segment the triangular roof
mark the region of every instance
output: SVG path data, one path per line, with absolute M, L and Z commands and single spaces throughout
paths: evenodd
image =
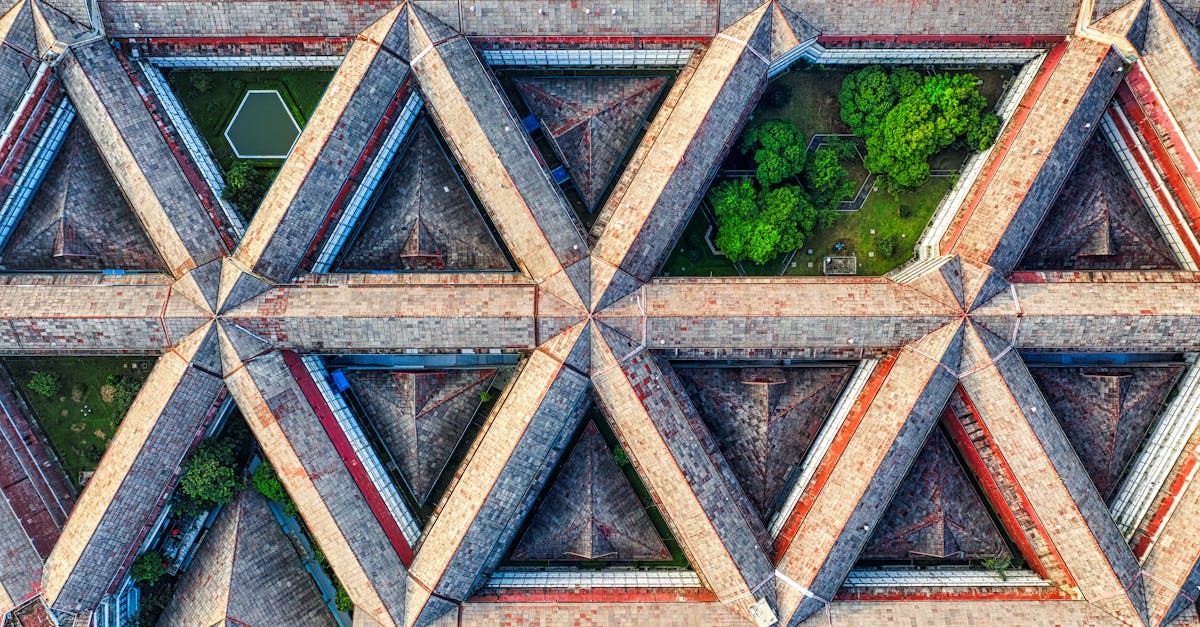
M 513 550 L 512 559 L 519 561 L 539 561 L 564 562 L 598 560 L 609 561 L 667 561 L 671 555 L 648 516 L 640 499 L 627 480 L 595 423 L 589 420 L 571 452 L 566 456 L 556 477 L 532 515 L 531 523 Z
M 578 77 L 552 77 L 515 78 L 513 82 L 524 100 L 540 121 L 566 166 L 589 212 L 596 208 L 667 81 L 666 76 Z
M 161 616 L 159 625 L 207 627 L 216 623 L 258 626 L 275 625 L 337 625 L 312 578 L 306 570 L 295 548 L 270 509 L 265 498 L 252 490 L 247 490 L 223 508 L 211 530 L 203 538 L 202 545 L 176 586 L 173 599 Z
M 992 518 L 987 506 L 953 451 L 952 445 L 940 429 L 934 429 L 878 523 L 860 555 L 860 560 L 927 560 L 957 562 L 1014 557 L 1004 537 Z
M 100 152 L 81 121 L 76 121 L 69 127 L 61 149 L 13 233 L 0 253 L 0 266 L 8 270 L 89 270 L 112 269 L 166 271 L 166 266 L 102 160 Z
M 802 461 L 852 372 L 851 367 L 757 368 L 676 367 L 676 369 L 697 409 L 738 478 L 741 487 L 766 521 L 773 511 L 776 499 Z
M 1141 366 L 1126 368 L 1096 367 L 1036 367 L 1030 371 L 1099 492 L 1108 502 L 1113 497 L 1124 471 L 1157 418 L 1184 369 L 1179 366 Z
M 1171 269 L 1179 268 L 1159 229 L 1112 150 L 1098 133 L 1084 149 L 1080 158 L 1032 240 L 1018 267 L 1028 269 L 1068 270 Z
M 338 263 L 338 270 L 509 270 L 510 266 L 463 182 L 458 176 L 440 145 L 430 124 L 423 119 L 410 131 L 411 136 L 405 149 L 397 158 L 399 164 L 391 179 L 378 193 L 378 200 L 356 238 L 348 244 Z
M 421 371 L 392 371 L 360 370 L 346 371 L 346 375 L 372 423 L 395 461 L 418 502 L 422 504 L 427 502 L 441 474 L 481 404 L 481 394 L 489 389 L 497 374 L 497 369 Z

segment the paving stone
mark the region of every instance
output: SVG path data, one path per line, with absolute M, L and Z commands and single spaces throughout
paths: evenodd
M 512 553 L 513 560 L 564 562 L 599 560 L 611 562 L 648 561 L 666 561 L 671 557 L 649 518 L 642 503 L 626 479 L 594 422 L 589 422 L 539 505 L 534 511 L 531 524 Z
M 510 270 L 508 262 L 462 182 L 457 176 L 428 123 L 422 120 L 411 132 L 412 136 L 403 153 L 398 156 L 399 166 L 379 195 L 379 200 L 361 227 L 361 231 L 338 262 L 338 270 L 435 270 L 439 271 Z

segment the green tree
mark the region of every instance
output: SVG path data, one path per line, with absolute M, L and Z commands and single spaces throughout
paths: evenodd
M 139 582 L 150 583 L 154 583 L 167 574 L 165 559 L 161 553 L 156 550 L 150 550 L 139 555 L 132 564 L 130 572 L 132 578 Z
M 272 467 L 269 463 L 264 462 L 257 467 L 252 476 L 252 482 L 256 490 L 267 499 L 275 502 L 286 503 L 289 499 L 288 495 L 285 489 L 282 485 Z
M 851 129 L 855 135 L 866 137 L 874 133 L 886 115 L 896 104 L 899 100 L 916 92 L 921 88 L 923 80 L 920 74 L 908 68 L 899 68 L 889 71 L 878 65 L 873 65 L 861 69 L 844 78 L 838 98 L 840 106 L 840 117 Z
M 807 155 L 807 147 L 803 136 L 796 124 L 790 121 L 780 120 L 771 120 L 747 131 L 743 139 L 742 146 L 743 153 L 755 149 L 754 158 L 757 165 L 756 178 L 763 187 L 770 187 L 780 183 L 789 177 L 799 174 L 804 168 Z
M 817 211 L 798 186 L 785 186 L 759 193 L 751 181 L 742 179 L 722 183 L 714 190 L 712 201 L 718 224 L 717 246 L 733 261 L 749 260 L 759 264 L 767 262 L 778 254 L 798 248 L 812 231 L 817 221 Z
M 845 167 L 841 163 L 841 150 L 836 146 L 831 147 L 822 145 L 816 152 L 812 161 L 806 169 L 804 178 L 807 190 L 810 192 L 812 204 L 821 210 L 834 210 L 844 200 L 850 197 L 854 190 Z
M 210 507 L 227 503 L 232 500 L 236 487 L 236 480 L 234 468 L 234 450 L 231 443 L 223 439 L 208 439 L 201 443 L 184 464 L 180 485 L 183 493 L 195 501 L 197 505 Z
M 57 394 L 61 388 L 61 382 L 59 378 L 56 374 L 49 372 L 35 372 L 27 384 L 28 389 L 44 397 L 49 398 Z
M 856 133 L 865 138 L 868 150 L 866 165 L 871 171 L 887 175 L 892 183 L 905 187 L 913 187 L 924 183 L 929 175 L 928 159 L 939 151 L 962 138 L 974 149 L 985 149 L 994 141 L 1000 121 L 995 115 L 984 112 L 987 102 L 978 89 L 978 79 L 972 74 L 940 74 L 920 80 L 911 70 L 886 71 L 873 65 L 846 78 L 840 96 L 843 119 Z
M 242 215 L 248 218 L 253 214 L 267 192 L 270 183 L 265 175 L 248 162 L 238 161 L 226 172 L 226 187 L 222 195 L 224 199 L 234 204 Z

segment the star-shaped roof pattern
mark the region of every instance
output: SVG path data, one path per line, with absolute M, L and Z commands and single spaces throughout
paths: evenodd
M 1195 367 L 1189 369 L 1124 474 L 1080 460 L 1078 437 L 1024 362 L 1024 353 L 1188 354 L 1200 351 L 1200 297 L 1194 92 L 1200 36 L 1188 19 L 1162 0 L 1136 0 L 1051 46 L 1034 64 L 994 147 L 963 182 L 938 242 L 915 263 L 884 278 L 669 278 L 655 277 L 770 77 L 817 42 L 818 31 L 786 2 L 747 6 L 708 36 L 675 78 L 586 232 L 466 31 L 471 17 L 449 24 L 412 1 L 391 8 L 354 38 L 337 73 L 241 240 L 132 58 L 95 33 L 77 7 L 21 0 L 0 15 L 1 56 L 31 52 L 48 63 L 6 65 L 0 78 L 0 109 L 17 133 L 0 138 L 0 194 L 14 198 L 57 111 L 75 113 L 74 133 L 86 132 L 166 271 L 158 274 L 7 274 L 0 276 L 0 353 L 28 355 L 127 353 L 162 355 L 45 560 L 38 591 L 57 610 L 86 613 L 116 588 L 176 481 L 178 468 L 227 395 L 233 398 L 363 619 L 384 625 L 483 624 L 498 613 L 555 623 L 580 610 L 653 622 L 800 624 L 807 620 L 870 622 L 908 602 L 912 612 L 1157 625 L 1185 616 L 1200 575 L 1200 489 L 1190 480 L 1197 464 Z M 600 578 L 559 590 L 488 587 L 554 470 L 611 472 L 602 451 L 569 446 L 594 398 L 699 582 L 631 591 Z M 328 379 L 319 354 L 462 353 L 521 353 L 519 366 L 474 437 L 428 521 L 420 525 L 385 479 Z M 517 272 L 310 273 L 369 196 L 370 172 L 388 169 L 381 147 L 402 136 L 409 102 L 420 102 L 516 266 Z M 913 581 L 878 585 L 874 605 L 835 598 L 914 465 L 940 477 L 942 501 L 967 491 L 959 475 L 921 457 L 927 442 L 956 449 L 1000 521 L 991 529 L 939 518 L 964 534 L 940 548 L 988 545 L 1002 531 L 1027 559 L 1032 593 L 991 582 L 979 598 L 970 586 Z M 719 431 L 672 362 L 676 359 L 861 361 L 798 459 L 776 468 L 762 449 L 740 459 L 728 449 L 746 435 Z M 1098 133 L 1108 142 L 1164 235 L 1161 247 L 1180 269 L 1017 270 L 1076 164 Z M 1107 257 L 1133 240 L 1115 234 L 1124 215 L 1107 195 L 1088 236 L 1068 254 Z M 596 479 L 592 502 L 634 507 Z M 420 422 L 423 410 L 416 391 L 399 422 Z M 594 532 L 568 549 L 609 550 Z M 426 485 L 437 459 L 405 469 Z M 751 404 L 765 422 L 775 413 L 769 394 Z M 1118 430 L 1141 400 L 1108 415 Z M 632 514 L 624 537 L 646 535 Z M 593 531 L 610 519 L 591 511 Z

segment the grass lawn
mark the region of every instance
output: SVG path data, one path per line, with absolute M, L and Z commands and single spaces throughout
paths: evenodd
M 663 268 L 660 274 L 666 276 L 700 277 L 717 276 L 738 276 L 736 268 L 726 257 L 713 254 L 704 239 L 709 223 L 702 210 L 697 209 Z
M 117 415 L 119 399 L 114 398 L 114 388 L 106 382 L 110 375 L 124 378 L 128 387 L 135 391 L 140 388 L 154 363 L 153 359 L 139 359 L 101 357 L 97 358 L 53 358 L 9 359 L 5 362 L 24 397 L 63 464 L 66 474 L 77 488 L 80 472 L 94 470 L 124 414 Z M 26 386 L 36 372 L 48 372 L 57 375 L 61 385 L 59 393 L 49 398 L 32 391 Z
M 848 253 L 856 253 L 859 275 L 875 276 L 884 274 L 910 259 L 913 247 L 923 231 L 938 204 L 951 187 L 951 177 L 934 177 L 915 190 L 901 192 L 894 198 L 883 188 L 873 191 L 860 211 L 842 214 L 830 229 L 818 232 L 803 246 L 794 259 L 796 267 L 787 269 L 787 275 L 822 275 L 822 257 L 833 253 L 833 244 L 840 241 L 846 245 Z M 895 253 L 886 259 L 877 254 L 873 259 L 868 254 L 875 249 L 875 238 L 895 233 L 896 239 Z M 907 219 L 898 216 L 898 207 L 902 204 L 912 207 L 913 212 Z M 814 251 L 813 256 L 806 255 L 809 248 Z M 870 233 L 871 229 L 877 230 L 875 236 Z M 811 260 L 813 268 L 806 267 Z
M 247 91 L 253 89 L 278 90 L 302 129 L 314 111 L 335 72 L 322 70 L 269 70 L 233 71 L 172 70 L 166 77 L 171 87 L 179 98 L 196 128 L 207 143 L 220 167 L 226 171 L 238 160 L 223 134 Z M 281 160 L 251 160 L 268 181 L 272 181 L 282 164 Z

